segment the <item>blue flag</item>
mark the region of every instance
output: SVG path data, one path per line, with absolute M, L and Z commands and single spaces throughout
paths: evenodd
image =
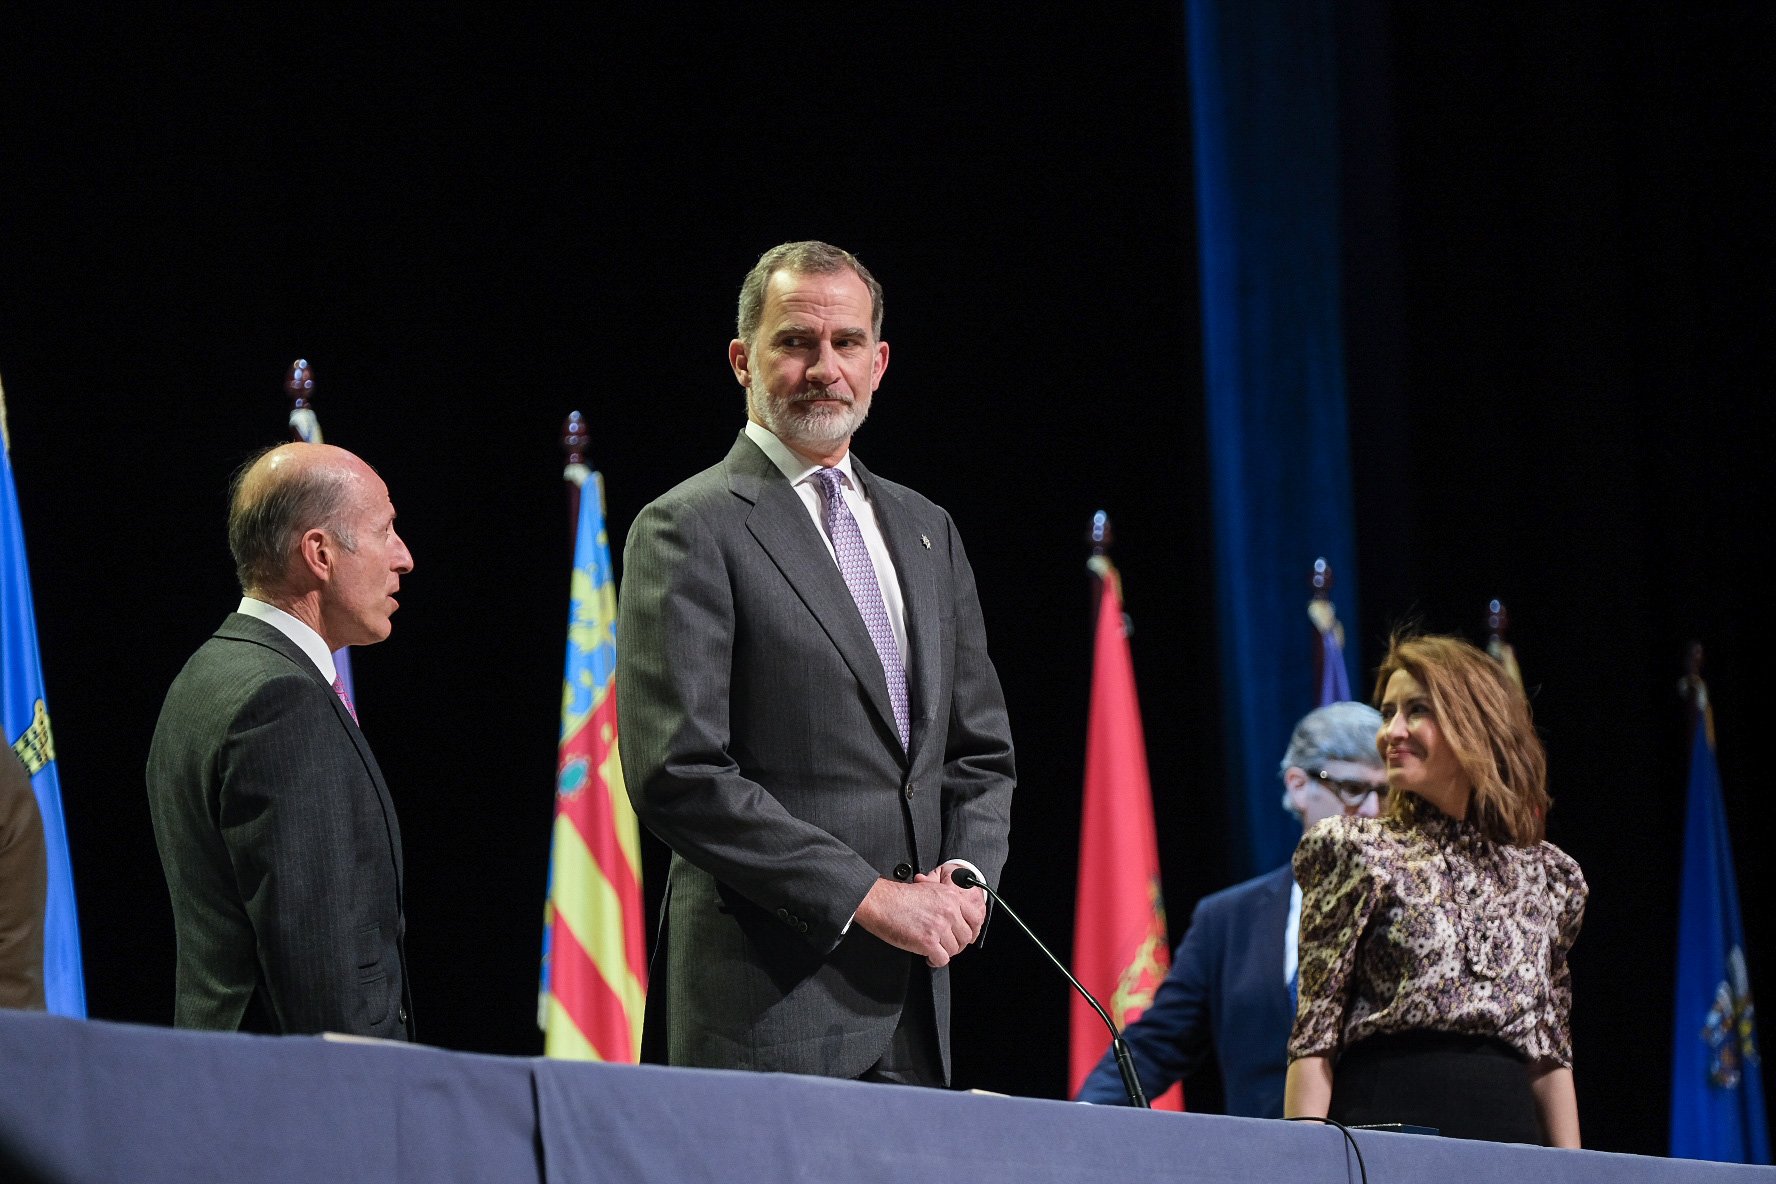
M 1771 1163 L 1752 994 L 1748 979 L 1740 911 L 1714 746 L 1712 719 L 1704 691 L 1698 693 L 1701 709 L 1695 722 L 1686 817 L 1676 979 L 1670 1154 L 1675 1157 L 1756 1164 Z
M 43 974 L 47 1008 L 52 1013 L 84 1018 L 86 1009 L 76 907 L 52 732 L 46 706 L 22 526 L 8 450 L 0 447 L 0 733 L 0 737 L 14 749 L 29 771 L 44 828 L 48 871 Z

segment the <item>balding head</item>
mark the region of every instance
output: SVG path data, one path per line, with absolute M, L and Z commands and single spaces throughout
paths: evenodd
M 323 444 L 291 443 L 264 450 L 241 467 L 232 482 L 229 521 L 229 541 L 243 593 L 270 602 L 288 589 L 303 533 L 316 528 L 327 530 L 350 552 L 358 547 L 350 527 L 350 508 L 366 477 L 374 478 L 374 471 L 358 457 L 342 449 Z
M 412 570 L 412 557 L 394 526 L 395 512 L 385 484 L 370 466 L 344 449 L 294 442 L 268 450 L 247 463 L 235 478 L 230 511 L 230 541 L 244 593 L 292 614 L 315 630 L 331 649 L 378 642 L 388 637 L 401 575 Z

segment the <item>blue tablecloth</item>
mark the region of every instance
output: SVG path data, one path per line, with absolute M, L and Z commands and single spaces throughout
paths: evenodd
M 202 1181 L 541 1184 L 832 1181 L 848 1184 L 1040 1184 L 1047 1181 L 1171 1180 L 1241 1184 L 1357 1181 L 1358 1167 L 1339 1131 L 1311 1125 L 1204 1115 L 1184 1115 L 760 1074 L 581 1064 L 454 1053 L 422 1047 L 200 1033 L 0 1011 L 0 1145 L 60 1184 L 191 1184 Z M 1776 1170 L 1363 1132 L 1356 1135 L 1372 1184 L 1565 1184 L 1735 1184 L 1776 1179 Z

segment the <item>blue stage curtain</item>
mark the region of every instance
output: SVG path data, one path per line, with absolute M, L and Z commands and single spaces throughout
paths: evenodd
M 1319 643 L 1305 614 L 1312 562 L 1321 555 L 1333 564 L 1338 618 L 1355 626 L 1357 588 L 1340 302 L 1339 161 L 1335 35 L 1331 0 L 1186 0 L 1198 211 L 1206 406 L 1221 669 L 1232 814 L 1243 826 L 1250 873 L 1276 867 L 1290 856 L 1299 827 L 1281 808 L 1277 766 L 1295 719 L 1317 704 L 1312 652 Z M 1363 671 L 1354 629 L 1348 647 L 1352 670 Z

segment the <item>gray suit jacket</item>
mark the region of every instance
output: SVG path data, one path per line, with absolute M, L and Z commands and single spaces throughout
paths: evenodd
M 642 510 L 628 538 L 619 614 L 617 701 L 625 781 L 640 816 L 673 850 L 666 909 L 665 994 L 670 1062 L 855 1077 L 870 1067 L 890 1043 L 915 960 L 848 922 L 878 877 L 908 878 L 954 857 L 967 858 L 996 884 L 1007 852 L 1014 759 L 1002 693 L 989 657 L 973 575 L 949 515 L 909 489 L 875 477 L 854 459 L 854 473 L 874 507 L 901 583 L 907 616 L 910 751 L 899 745 L 882 667 L 854 602 L 809 512 L 774 464 L 743 433 L 722 463 L 690 479 Z M 949 977 L 942 969 L 930 974 L 940 1047 L 948 1073 Z
M 281 631 L 237 612 L 190 659 L 168 691 L 146 767 L 149 803 L 172 902 L 178 945 L 175 1024 L 182 1027 L 290 1033 L 333 1031 L 398 1039 L 413 1038 L 404 946 L 401 841 L 393 803 L 366 740 L 312 662 Z

